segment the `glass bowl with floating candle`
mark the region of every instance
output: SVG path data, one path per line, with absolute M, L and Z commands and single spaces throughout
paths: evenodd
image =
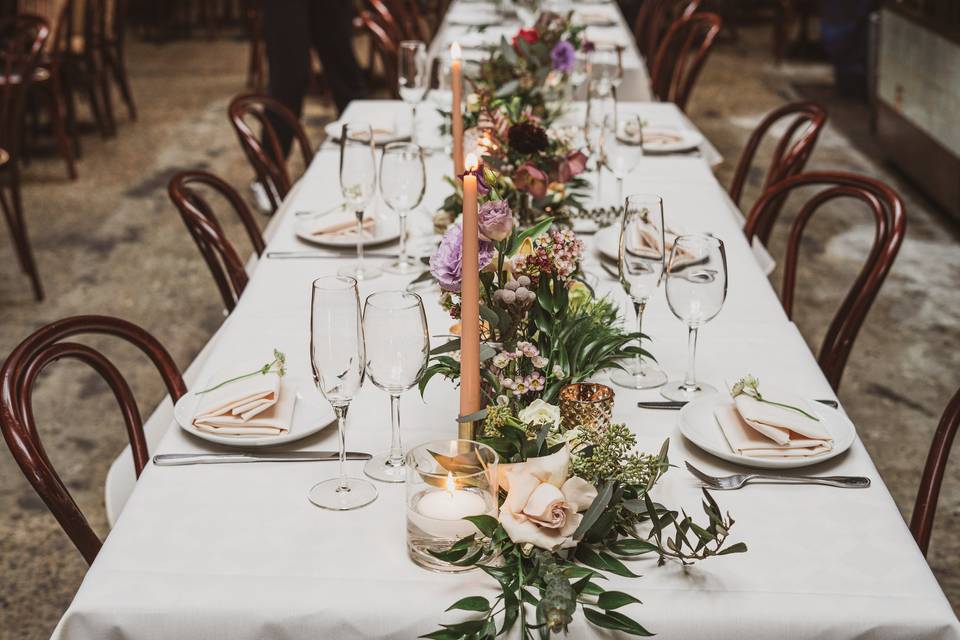
M 469 440 L 451 439 L 427 442 L 409 451 L 406 457 L 406 512 L 408 553 L 415 563 L 430 570 L 445 572 L 457 572 L 471 569 L 475 563 L 470 566 L 457 566 L 454 561 L 443 561 L 433 554 L 447 551 L 459 539 L 478 533 L 477 527 L 466 517 L 484 515 L 496 518 L 498 511 L 497 453 L 491 447 Z M 480 547 L 476 545 L 464 552 L 463 559 L 470 558 Z

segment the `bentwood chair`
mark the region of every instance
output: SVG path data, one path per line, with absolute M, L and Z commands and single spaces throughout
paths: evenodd
M 781 294 L 781 301 L 787 316 L 792 319 L 799 249 L 805 227 L 811 218 L 824 204 L 844 197 L 862 202 L 873 216 L 875 227 L 873 244 L 858 275 L 829 325 L 818 356 L 818 363 L 834 390 L 839 388 L 844 369 L 858 333 L 897 255 L 905 233 L 906 219 L 902 200 L 895 191 L 879 181 L 860 175 L 841 172 L 810 172 L 787 178 L 770 187 L 755 204 L 747 219 L 744 231 L 749 242 L 756 237 L 766 245 L 782 206 L 782 200 L 798 189 L 805 187 L 823 187 L 806 201 L 794 220 L 788 237 Z
M 149 459 L 140 413 L 129 385 L 114 364 L 100 352 L 87 345 L 71 341 L 76 335 L 95 334 L 115 336 L 135 346 L 154 363 L 174 403 L 186 392 L 186 387 L 176 364 L 165 348 L 152 336 L 140 327 L 121 319 L 103 316 L 76 316 L 48 324 L 32 334 L 13 350 L 0 370 L 0 426 L 8 447 L 21 470 L 88 563 L 92 563 L 101 548 L 101 542 L 72 497 L 49 459 L 37 430 L 33 412 L 32 395 L 38 376 L 52 362 L 65 358 L 79 360 L 94 369 L 109 385 L 120 407 L 133 454 L 135 469 L 138 478 Z
M 214 212 L 213 208 L 196 187 L 206 187 L 228 202 L 241 221 L 257 255 L 262 255 L 265 245 L 262 235 L 252 214 L 240 195 L 227 183 L 211 173 L 200 171 L 184 171 L 173 176 L 168 185 L 169 196 L 179 212 L 191 236 L 197 245 L 212 274 L 228 312 L 233 310 L 248 281 L 243 262 L 234 246 L 227 237 Z
M 401 31 L 403 40 L 420 40 L 428 43 L 432 38 L 432 34 L 424 20 L 417 0 L 370 0 L 371 6 L 384 5 L 394 17 Z
M 671 25 L 658 48 L 651 73 L 651 87 L 654 95 L 661 101 L 674 102 L 681 111 L 685 109 L 698 77 L 711 51 L 722 26 L 722 20 L 718 15 L 711 13 L 695 13 L 688 17 L 682 17 Z
M 383 67 L 383 83 L 389 90 L 393 98 L 399 98 L 397 81 L 399 60 L 399 41 L 391 34 L 391 30 L 384 26 L 383 21 L 369 11 L 362 11 L 359 16 L 365 28 L 369 33 Z
M 960 390 L 958 390 L 945 409 L 933 438 L 924 469 L 910 524 L 911 531 L 921 551 L 926 555 L 928 549 L 940 491 L 947 461 L 960 421 Z
M 769 113 L 751 134 L 738 162 L 730 188 L 729 194 L 734 203 L 740 206 L 743 190 L 760 145 L 769 132 L 780 124 L 784 124 L 785 128 L 773 152 L 762 186 L 762 191 L 787 178 L 802 172 L 814 150 L 818 138 L 827 120 L 827 111 L 820 105 L 813 102 L 797 102 L 784 105 Z
M 137 112 L 129 82 L 126 66 L 125 53 L 126 0 L 85 0 L 84 36 L 98 55 L 102 68 L 99 73 L 105 118 L 111 128 L 115 128 L 111 93 L 110 78 L 111 74 L 126 106 L 130 120 L 137 120 Z
M 275 212 L 293 184 L 286 165 L 286 159 L 282 151 L 276 129 L 277 125 L 288 127 L 293 133 L 294 142 L 299 146 L 305 167 L 313 160 L 313 149 L 304 129 L 298 119 L 288 108 L 278 101 L 265 95 L 246 93 L 233 98 L 228 108 L 228 115 L 243 150 L 258 180 L 264 188 L 271 205 L 272 212 Z M 262 137 L 258 136 L 250 125 L 249 120 L 255 120 L 260 126 Z
M 248 58 L 246 87 L 256 92 L 263 93 L 267 87 L 267 71 L 266 48 L 263 27 L 263 19 L 262 8 L 257 0 L 244 0 L 243 8 L 250 45 Z
M 20 157 L 27 90 L 38 67 L 44 46 L 50 34 L 49 26 L 40 16 L 19 15 L 13 17 L 0 19 L 0 203 L 14 246 L 20 266 L 30 279 L 36 300 L 41 301 L 44 296 L 39 274 L 33 255 L 24 217 L 20 184 Z
M 640 7 L 633 25 L 633 34 L 639 50 L 648 66 L 648 70 L 652 70 L 652 63 L 660 44 L 670 25 L 678 19 L 690 17 L 698 10 L 702 0 L 645 0 Z

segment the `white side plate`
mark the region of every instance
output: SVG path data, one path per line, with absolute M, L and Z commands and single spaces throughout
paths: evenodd
M 341 234 L 318 236 L 313 235 L 312 231 L 330 222 L 324 222 L 324 218 L 314 219 L 306 216 L 295 224 L 295 232 L 297 237 L 309 243 L 324 246 L 343 248 L 355 247 L 357 243 L 356 233 L 352 231 Z M 388 216 L 386 217 L 376 217 L 376 223 L 372 232 L 365 233 L 362 240 L 363 246 L 371 246 L 389 243 L 398 240 L 400 236 L 399 220 L 397 216 Z

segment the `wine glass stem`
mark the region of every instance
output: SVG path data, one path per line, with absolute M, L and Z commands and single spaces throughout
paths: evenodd
M 639 348 L 642 348 L 642 322 L 644 311 L 645 311 L 646 301 L 639 302 L 634 301 L 634 305 L 637 322 L 637 331 L 638 335 L 637 342 Z M 636 356 L 636 365 L 637 371 L 642 370 L 643 362 L 641 357 L 639 353 Z
M 688 327 L 688 361 L 687 370 L 684 381 L 684 387 L 691 389 L 695 389 L 697 385 L 695 371 L 696 351 L 698 332 L 698 327 L 692 325 Z
M 357 271 L 362 273 L 364 255 L 363 242 L 363 222 L 364 212 L 360 210 L 355 212 L 357 220 L 357 240 L 356 247 L 358 266 Z
M 598 204 L 602 207 L 602 192 L 603 170 L 604 166 L 603 163 L 598 160 L 597 163 L 597 174 L 596 195 L 596 199 Z
M 414 102 L 411 106 L 411 123 L 410 138 L 412 144 L 417 144 L 417 110 L 418 104 Z
M 392 466 L 402 466 L 404 462 L 404 457 L 400 433 L 400 394 L 390 394 L 391 408 L 392 436 L 388 464 Z
M 347 411 L 350 405 L 334 406 L 335 415 L 337 419 L 339 447 L 339 485 L 336 492 L 349 492 L 350 490 L 346 477 L 345 470 L 346 452 L 345 439 Z
M 624 206 L 623 195 L 623 178 L 618 175 L 616 179 L 617 185 L 617 207 Z
M 405 209 L 399 213 L 400 227 L 400 236 L 399 263 L 402 265 L 407 265 L 408 261 L 406 244 L 407 240 L 407 211 Z

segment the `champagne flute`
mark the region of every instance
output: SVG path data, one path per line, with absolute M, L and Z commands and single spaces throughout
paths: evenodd
M 602 205 L 602 188 L 603 169 L 601 141 L 604 122 L 608 115 L 614 112 L 614 104 L 610 92 L 604 92 L 596 80 L 588 80 L 586 110 L 584 125 L 584 141 L 590 156 L 593 160 L 596 176 L 596 191 L 595 200 L 598 205 Z
M 696 380 L 695 369 L 696 347 L 699 328 L 718 314 L 725 302 L 728 278 L 724 243 L 711 235 L 697 234 L 693 235 L 682 235 L 676 238 L 666 268 L 666 294 L 668 303 L 675 316 L 686 323 L 688 330 L 688 365 L 684 380 L 668 383 L 661 391 L 662 395 L 670 400 L 689 401 L 717 391 L 714 387 Z
M 423 101 L 428 87 L 429 74 L 426 47 L 424 42 L 417 40 L 405 40 L 400 42 L 398 54 L 398 91 L 402 101 L 411 106 L 411 120 L 410 141 L 417 144 L 417 110 L 419 103 Z
M 613 114 L 607 116 L 602 127 L 600 141 L 602 159 L 605 165 L 616 178 L 617 188 L 617 203 L 622 202 L 623 181 L 638 165 L 643 156 L 642 135 L 634 136 L 633 131 L 639 132 L 642 124 L 639 115 L 626 115 L 622 118 L 623 122 L 623 128 L 618 126 L 619 119 L 615 116 L 616 108 Z
M 328 276 L 314 280 L 312 288 L 310 336 L 310 357 L 314 380 L 318 388 L 333 407 L 337 418 L 339 447 L 339 477 L 323 481 L 313 486 L 308 494 L 311 502 L 320 507 L 333 510 L 346 510 L 361 507 L 377 498 L 377 489 L 368 480 L 346 476 L 344 468 L 346 453 L 345 437 L 347 413 L 350 403 L 362 386 L 365 370 L 365 350 L 357 281 L 347 276 Z
M 390 143 L 385 147 L 381 158 L 379 186 L 382 198 L 389 208 L 398 214 L 400 222 L 400 254 L 398 260 L 385 268 L 388 272 L 407 275 L 421 272 L 419 266 L 408 257 L 406 248 L 407 234 L 407 219 L 409 212 L 419 206 L 424 196 L 426 179 L 424 162 L 422 149 L 416 143 Z
M 401 291 L 382 291 L 367 296 L 363 316 L 364 334 L 366 338 L 366 372 L 375 385 L 390 394 L 392 434 L 390 452 L 377 455 L 366 463 L 364 471 L 372 479 L 387 482 L 403 482 L 405 478 L 404 454 L 400 433 L 400 397 L 403 392 L 416 385 L 427 366 L 430 348 L 426 317 L 421 298 L 417 294 Z
M 665 230 L 662 198 L 656 195 L 634 194 L 627 197 L 621 219 L 621 229 L 619 243 L 619 279 L 634 305 L 637 321 L 637 332 L 642 333 L 642 319 L 645 308 L 661 281 L 665 265 Z M 668 377 L 660 368 L 638 356 L 633 361 L 621 364 L 622 368 L 611 372 L 611 380 L 621 386 L 634 389 L 647 389 L 659 387 L 666 383 Z M 642 338 L 638 338 L 638 346 L 642 346 Z
M 364 238 L 364 212 L 376 193 L 377 176 L 372 126 L 366 123 L 347 123 L 343 124 L 340 140 L 340 153 L 339 174 L 341 191 L 345 206 L 354 211 L 357 219 L 356 231 L 357 237 L 356 245 L 357 257 L 356 263 L 341 268 L 337 273 L 363 282 L 381 275 L 380 269 L 364 264 L 363 248 Z

